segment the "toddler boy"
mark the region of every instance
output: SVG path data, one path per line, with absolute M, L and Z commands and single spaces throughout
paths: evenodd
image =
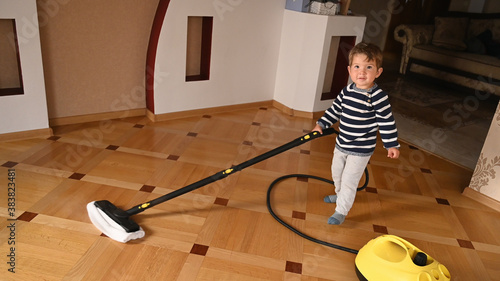
M 384 145 L 388 152 L 387 157 L 397 159 L 400 153 L 396 125 L 388 99 L 388 94 L 378 87 L 374 80 L 382 74 L 382 52 L 376 45 L 364 43 L 359 43 L 350 51 L 348 71 L 352 82 L 344 88 L 319 120 L 313 130 L 322 133 L 323 129 L 330 127 L 339 120 L 339 135 L 337 136 L 332 163 L 332 177 L 335 184 L 335 195 L 328 195 L 323 200 L 328 203 L 336 203 L 335 213 L 328 219 L 328 223 L 336 225 L 343 223 L 354 202 L 358 185 L 362 175 L 376 146 L 377 131 L 379 131 Z

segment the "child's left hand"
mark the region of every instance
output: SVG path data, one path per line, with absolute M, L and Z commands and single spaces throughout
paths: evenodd
M 400 153 L 400 152 L 397 148 L 393 147 L 388 149 L 388 153 L 387 157 L 389 158 L 396 159 L 399 157 Z

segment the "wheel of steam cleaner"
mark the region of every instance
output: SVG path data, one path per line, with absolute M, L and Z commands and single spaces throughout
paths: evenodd
M 302 237 L 317 243 L 352 253 L 357 254 L 355 261 L 356 272 L 360 280 L 381 281 L 430 280 L 450 280 L 450 274 L 444 265 L 440 264 L 405 240 L 395 236 L 386 235 L 375 238 L 358 251 L 316 239 L 304 234 L 287 224 L 274 213 L 270 204 L 269 196 L 274 185 L 281 180 L 292 177 L 303 177 L 312 178 L 332 183 L 330 180 L 308 175 L 289 175 L 276 179 L 268 189 L 267 198 L 268 209 L 273 217 L 285 226 Z M 135 206 L 127 210 L 123 210 L 106 200 L 94 201 L 87 204 L 88 215 L 93 224 L 108 237 L 114 240 L 125 243 L 130 240 L 144 237 L 145 233 L 141 227 L 129 217 L 140 213 L 152 207 L 226 177 L 236 172 L 316 138 L 339 133 L 332 128 L 323 130 L 323 134 L 312 132 L 270 151 L 196 182 L 147 202 Z M 368 172 L 365 168 L 365 184 L 357 190 L 365 188 L 368 182 Z

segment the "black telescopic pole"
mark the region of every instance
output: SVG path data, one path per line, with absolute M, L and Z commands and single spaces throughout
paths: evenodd
M 159 197 L 148 202 L 137 205 L 123 212 L 119 216 L 131 216 L 142 212 L 149 208 L 179 196 L 197 189 L 201 187 L 224 178 L 232 174 L 276 155 L 314 139 L 333 134 L 338 134 L 338 131 L 332 128 L 324 129 L 322 134 L 316 131 L 311 132 L 290 142 L 244 162 L 230 168 L 221 171 L 213 175 L 203 179 L 184 187 Z

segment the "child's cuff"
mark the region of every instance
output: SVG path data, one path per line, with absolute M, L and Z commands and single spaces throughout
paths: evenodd
M 321 129 L 326 129 L 325 125 L 322 123 L 318 121 L 315 123 L 321 127 Z

